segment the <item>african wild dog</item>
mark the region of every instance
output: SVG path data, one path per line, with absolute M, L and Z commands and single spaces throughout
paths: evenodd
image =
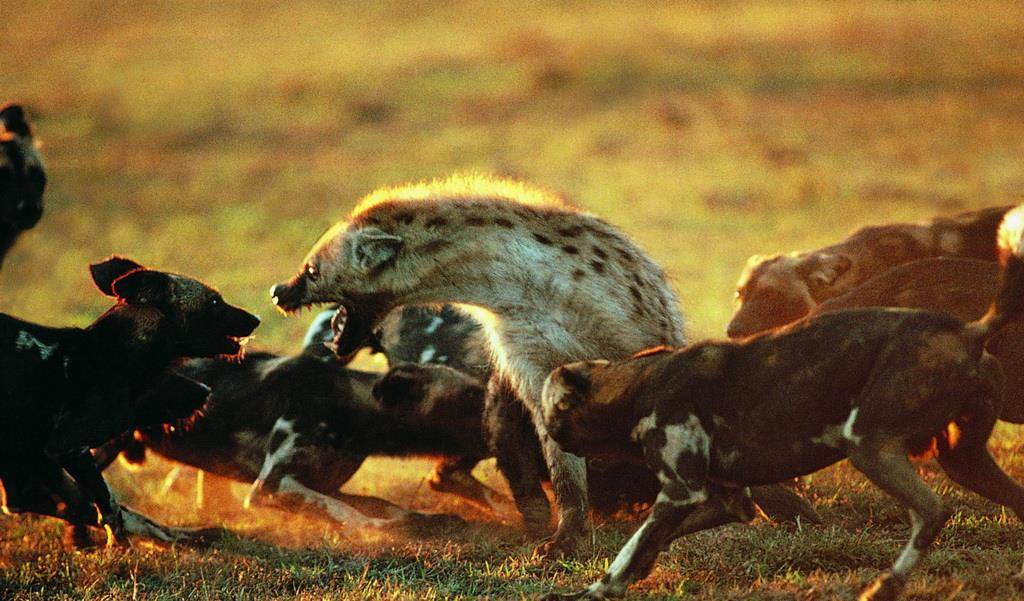
M 488 389 L 506 404 L 516 397 L 525 403 L 542 444 L 559 511 L 559 528 L 541 551 L 571 552 L 585 530 L 587 505 L 584 460 L 564 453 L 547 435 L 538 406 L 543 380 L 552 368 L 570 361 L 600 356 L 625 357 L 640 349 L 659 344 L 682 344 L 683 320 L 662 270 L 622 232 L 594 216 L 567 207 L 559 198 L 521 183 L 475 176 L 380 190 L 364 198 L 348 218 L 332 227 L 310 251 L 299 274 L 272 289 L 273 303 L 288 313 L 314 303 L 340 303 L 334 322 L 336 353 L 348 355 L 391 308 L 406 304 L 455 303 L 473 314 L 487 333 L 496 373 Z M 537 472 L 525 452 L 497 457 L 530 529 L 546 529 L 551 512 Z
M 22 107 L 16 104 L 8 104 L 0 108 L 0 267 L 6 255 L 22 232 L 35 226 L 41 217 L 43 209 L 43 195 L 46 183 L 46 176 L 40 155 L 36 149 L 31 129 Z
M 545 433 L 538 409 L 542 380 L 553 367 L 574 360 L 600 356 L 622 357 L 654 344 L 681 344 L 683 321 L 662 270 L 622 232 L 591 215 L 570 209 L 558 197 L 516 182 L 478 177 L 467 177 L 377 191 L 363 200 L 348 219 L 330 228 L 309 254 L 299 274 L 271 290 L 275 305 L 289 313 L 313 303 L 339 303 L 341 307 L 334 320 L 338 355 L 349 353 L 391 308 L 405 304 L 458 303 L 470 310 L 486 330 L 497 371 L 503 385 L 529 407 L 547 459 L 560 516 L 560 526 L 545 548 L 559 553 L 573 549 L 584 531 L 587 510 L 585 466 L 581 459 L 564 453 Z M 526 519 L 541 529 L 550 514 L 539 480 L 525 485 L 509 482 Z M 507 465 L 522 460 L 518 457 L 498 458 Z
M 911 510 L 912 537 L 893 566 L 861 594 L 861 600 L 893 599 L 898 595 L 911 569 L 934 541 L 950 513 L 940 498 L 922 481 L 907 456 L 932 451 L 951 480 L 1024 516 L 1024 489 L 1001 471 L 986 448 L 1001 402 L 1001 373 L 997 362 L 983 350 L 985 342 L 1002 327 L 1024 316 L 1024 206 L 1009 213 L 999 231 L 1001 283 L 990 309 L 980 320 L 965 323 L 951 315 L 906 309 L 853 309 L 810 317 L 783 328 L 738 341 L 705 341 L 678 350 L 654 349 L 626 360 L 578 362 L 555 369 L 544 383 L 543 406 L 549 433 L 570 452 L 591 455 L 630 456 L 656 469 L 664 486 L 647 520 L 627 542 L 603 578 L 573 598 L 599 599 L 622 594 L 629 584 L 649 574 L 659 553 L 681 535 L 753 517 L 746 486 L 780 481 L 816 471 L 847 457 L 866 477 Z
M 227 304 L 218 293 L 192 278 L 147 269 L 129 260 L 115 257 L 91 266 L 92 278 L 102 292 L 117 299 L 117 304 L 86 328 L 49 328 L 0 314 L 0 413 L 0 480 L 5 491 L 3 509 L 7 513 L 29 512 L 59 517 L 87 532 L 84 526 L 105 526 L 116 541 L 127 535 L 141 535 L 162 541 L 191 540 L 197 532 L 160 526 L 114 501 L 89 451 L 137 424 L 154 423 L 193 412 L 206 399 L 210 389 L 193 380 L 165 371 L 179 357 L 233 355 L 241 351 L 240 339 L 251 334 L 260 321 L 255 316 Z
M 847 293 L 817 305 L 810 315 L 850 308 L 875 306 L 924 309 L 929 311 L 949 313 L 965 321 L 979 318 L 987 309 L 998 288 L 999 265 L 993 262 L 970 259 L 940 257 L 919 260 L 899 266 L 871 279 Z M 1024 323 L 1016 322 L 1008 325 L 986 342 L 986 350 L 1000 362 L 1004 376 L 1004 401 L 998 418 L 1013 423 L 1024 423 Z
M 727 328 L 729 337 L 743 337 L 786 324 L 806 316 L 817 304 L 845 293 L 869 279 L 897 265 L 923 258 L 938 256 L 954 256 L 995 261 L 996 250 L 993 242 L 996 230 L 1004 213 L 1012 207 L 990 208 L 949 217 L 940 217 L 928 222 L 883 225 L 862 228 L 842 242 L 814 251 L 751 257 L 738 281 L 736 293 L 737 307 Z
M 210 385 L 214 391 L 202 414 L 187 427 L 168 434 L 162 428 L 139 429 L 131 439 L 110 444 L 96 454 L 104 468 L 121 451 L 129 452 L 133 462 L 144 461 L 147 448 L 165 457 L 229 479 L 254 484 L 247 500 L 316 510 L 349 525 L 404 526 L 416 527 L 451 522 L 450 516 L 432 516 L 410 512 L 381 499 L 349 495 L 338 491 L 370 454 L 438 457 L 438 462 L 427 483 L 432 489 L 463 497 L 482 510 L 493 511 L 503 498 L 472 476 L 472 468 L 487 455 L 480 424 L 483 401 L 483 384 L 462 372 L 439 366 L 427 389 L 418 374 L 409 374 L 410 364 L 398 365 L 382 378 L 381 374 L 352 370 L 332 355 L 322 356 L 322 321 L 318 316 L 308 330 L 302 353 L 291 357 L 251 352 L 241 361 L 206 359 L 188 361 L 177 372 Z M 474 340 L 458 334 L 473 331 L 471 322 L 450 308 L 403 307 L 387 317 L 375 336 L 389 345 L 380 348 L 392 363 L 407 360 L 441 360 L 470 371 L 483 357 L 467 350 Z

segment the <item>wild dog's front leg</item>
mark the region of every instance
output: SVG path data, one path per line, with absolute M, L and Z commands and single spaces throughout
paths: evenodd
M 274 504 L 288 504 L 297 503 L 306 508 L 321 512 L 331 519 L 352 527 L 372 527 L 381 528 L 397 522 L 396 518 L 372 518 L 360 512 L 353 507 L 337 499 L 309 488 L 290 475 L 284 475 L 279 481 L 273 493 Z
M 129 536 L 138 536 L 164 543 L 184 543 L 194 545 L 205 545 L 223 537 L 225 531 L 218 528 L 178 528 L 161 525 L 147 517 L 119 504 L 107 485 L 92 456 L 88 450 L 67 454 L 61 457 L 61 464 L 96 505 L 99 511 L 101 525 L 107 528 L 109 544 L 115 543 L 126 544 Z M 73 529 L 82 527 L 72 524 Z
M 59 463 L 76 482 L 91 503 L 95 503 L 99 513 L 100 524 L 108 529 L 108 544 L 125 542 L 119 534 L 123 533 L 123 523 L 120 508 L 106 483 L 94 458 L 87 448 L 62 454 L 58 459 Z M 89 546 L 91 543 L 86 524 L 70 521 L 65 538 L 79 548 Z
M 638 424 L 634 432 L 642 446 L 646 462 L 656 473 L 663 486 L 646 521 L 621 550 L 604 578 L 576 596 L 576 598 L 600 599 L 621 595 L 629 584 L 649 574 L 658 555 L 677 537 L 687 532 L 706 528 L 753 514 L 748 491 L 741 492 L 742 502 L 736 502 L 734 493 L 723 498 L 716 497 L 709 501 L 711 494 L 707 482 L 712 440 L 695 414 L 683 414 L 664 421 L 653 413 Z M 731 510 L 738 504 L 740 511 Z
M 583 591 L 568 595 L 549 594 L 544 600 L 579 599 L 602 599 L 621 596 L 629 585 L 645 577 L 650 573 L 659 554 L 667 550 L 673 540 L 687 534 L 712 528 L 732 522 L 751 520 L 754 514 L 754 508 L 747 491 L 729 491 L 721 494 L 704 489 L 691 490 L 680 484 L 676 483 L 665 488 L 656 501 L 648 518 L 626 543 L 602 578 Z M 668 494 L 686 495 L 686 500 L 673 500 Z

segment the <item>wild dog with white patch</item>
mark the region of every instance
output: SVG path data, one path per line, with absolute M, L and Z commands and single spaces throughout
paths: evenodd
M 613 455 L 644 461 L 663 478 L 663 490 L 644 524 L 631 538 L 602 579 L 575 595 L 547 597 L 601 599 L 623 594 L 629 584 L 648 575 L 659 554 L 681 535 L 752 517 L 747 486 L 776 482 L 813 472 L 846 458 L 870 480 L 910 510 L 913 535 L 892 568 L 861 593 L 862 601 L 896 599 L 914 565 L 929 548 L 950 514 L 939 497 L 923 482 L 907 457 L 932 450 L 950 479 L 992 501 L 1007 506 L 1024 520 L 1024 488 L 1007 476 L 993 460 L 986 446 L 1001 404 L 1001 373 L 997 362 L 983 350 L 985 342 L 1001 328 L 1024 317 L 1024 209 L 1008 213 L 999 231 L 1001 284 L 989 311 L 979 320 L 965 323 L 947 314 L 897 309 L 860 309 L 821 314 L 769 333 L 737 341 L 705 341 L 675 351 L 656 349 L 626 360 L 578 362 L 555 369 L 546 380 L 542 402 L 548 433 L 568 451 L 586 456 Z
M 8 252 L 21 234 L 35 226 L 42 216 L 43 208 L 43 196 L 46 184 L 46 173 L 32 133 L 32 129 L 22 107 L 16 104 L 8 104 L 0 108 L 0 267 Z
M 543 379 L 553 367 L 570 361 L 599 356 L 623 357 L 649 345 L 682 343 L 683 320 L 661 269 L 622 232 L 595 217 L 569 207 L 556 196 L 517 182 L 480 177 L 458 177 L 428 184 L 382 189 L 365 198 L 346 220 L 333 226 L 310 251 L 299 274 L 272 289 L 273 303 L 288 313 L 314 303 L 340 303 L 335 323 L 337 353 L 342 356 L 352 350 L 390 309 L 399 305 L 456 303 L 471 311 L 487 332 L 497 374 L 530 411 L 549 466 L 560 519 L 558 530 L 543 551 L 566 552 L 574 548 L 584 531 L 587 510 L 585 465 L 580 458 L 565 454 L 547 435 L 538 408 Z M 512 483 L 513 492 L 528 490 L 533 498 L 516 500 L 520 506 L 548 506 L 540 487 L 519 487 Z M 542 511 L 524 517 L 542 522 L 549 514 Z
M 891 224 L 861 228 L 842 242 L 813 251 L 751 257 L 739 279 L 736 290 L 736 309 L 727 328 L 729 337 L 743 337 L 790 323 L 807 315 L 817 304 L 846 293 L 868 280 L 898 265 L 928 257 L 945 256 L 971 258 L 996 262 L 995 233 L 1003 216 L 1011 207 L 1005 205 L 919 223 Z
M 241 339 L 250 335 L 259 323 L 258 318 L 226 303 L 218 292 L 189 277 L 147 269 L 128 259 L 115 257 L 91 266 L 93 280 L 102 293 L 117 299 L 117 304 L 86 328 L 56 328 L 43 326 L 0 314 L 0 411 L 6 417 L 0 421 L 0 481 L 3 485 L 3 510 L 8 513 L 29 512 L 58 517 L 76 526 L 74 544 L 88 545 L 86 526 L 106 527 L 116 541 L 132 534 L 164 541 L 195 541 L 205 533 L 162 527 L 118 504 L 108 489 L 89 451 L 133 427 L 160 423 L 192 414 L 206 400 L 210 389 L 197 381 L 165 371 L 180 357 L 234 355 L 241 351 Z
M 391 369 L 387 375 L 349 369 L 344 361 L 323 354 L 321 318 L 311 324 L 301 354 L 286 357 L 264 352 L 250 352 L 241 360 L 203 359 L 188 361 L 176 369 L 180 374 L 206 383 L 214 390 L 202 414 L 183 429 L 167 432 L 159 428 L 136 431 L 130 439 L 117 441 L 97 451 L 97 460 L 105 467 L 119 452 L 126 451 L 132 462 L 144 461 L 147 450 L 213 474 L 253 485 L 247 502 L 313 510 L 351 526 L 401 527 L 418 532 L 454 524 L 454 516 L 434 516 L 408 511 L 382 499 L 339 492 L 369 455 L 424 456 L 439 459 L 427 483 L 435 490 L 461 496 L 479 509 L 492 512 L 508 503 L 471 474 L 475 465 L 487 455 L 482 430 L 483 385 L 473 377 L 439 364 L 428 382 L 408 362 Z M 424 346 L 435 346 L 452 365 L 468 370 L 486 360 L 461 333 L 473 330 L 465 317 L 449 309 L 402 307 L 387 318 L 374 337 L 388 342 L 386 348 L 374 343 L 392 362 L 420 357 Z

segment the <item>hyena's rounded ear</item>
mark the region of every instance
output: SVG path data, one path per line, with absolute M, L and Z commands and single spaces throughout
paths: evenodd
M 32 136 L 31 129 L 25 116 L 25 111 L 21 105 L 13 103 L 9 103 L 0 108 L 0 123 L 6 131 L 16 134 L 18 136 L 28 138 Z
M 393 262 L 404 244 L 404 238 L 383 231 L 375 227 L 365 227 L 353 233 L 352 250 L 352 257 L 354 265 L 361 271 L 365 273 L 372 273 L 378 271 Z
M 812 288 L 820 288 L 830 286 L 852 266 L 852 260 L 847 255 L 828 253 L 813 253 L 802 260 L 796 269 Z
M 93 280 L 98 289 L 104 294 L 108 296 L 116 296 L 113 287 L 113 283 L 118 279 L 133 271 L 143 269 L 143 266 L 129 259 L 115 255 L 99 263 L 91 264 L 89 268 Z
M 138 269 L 119 278 L 113 282 L 112 289 L 116 297 L 131 304 L 147 304 L 165 297 L 170 284 L 170 277 L 164 273 L 147 269 Z

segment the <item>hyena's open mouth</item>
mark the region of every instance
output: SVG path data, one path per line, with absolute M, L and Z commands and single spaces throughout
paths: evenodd
M 333 335 L 333 340 L 326 345 L 339 357 L 345 358 L 353 354 L 366 344 L 371 334 L 374 323 L 373 317 L 352 309 L 347 303 L 340 303 L 331 320 L 331 328 Z

